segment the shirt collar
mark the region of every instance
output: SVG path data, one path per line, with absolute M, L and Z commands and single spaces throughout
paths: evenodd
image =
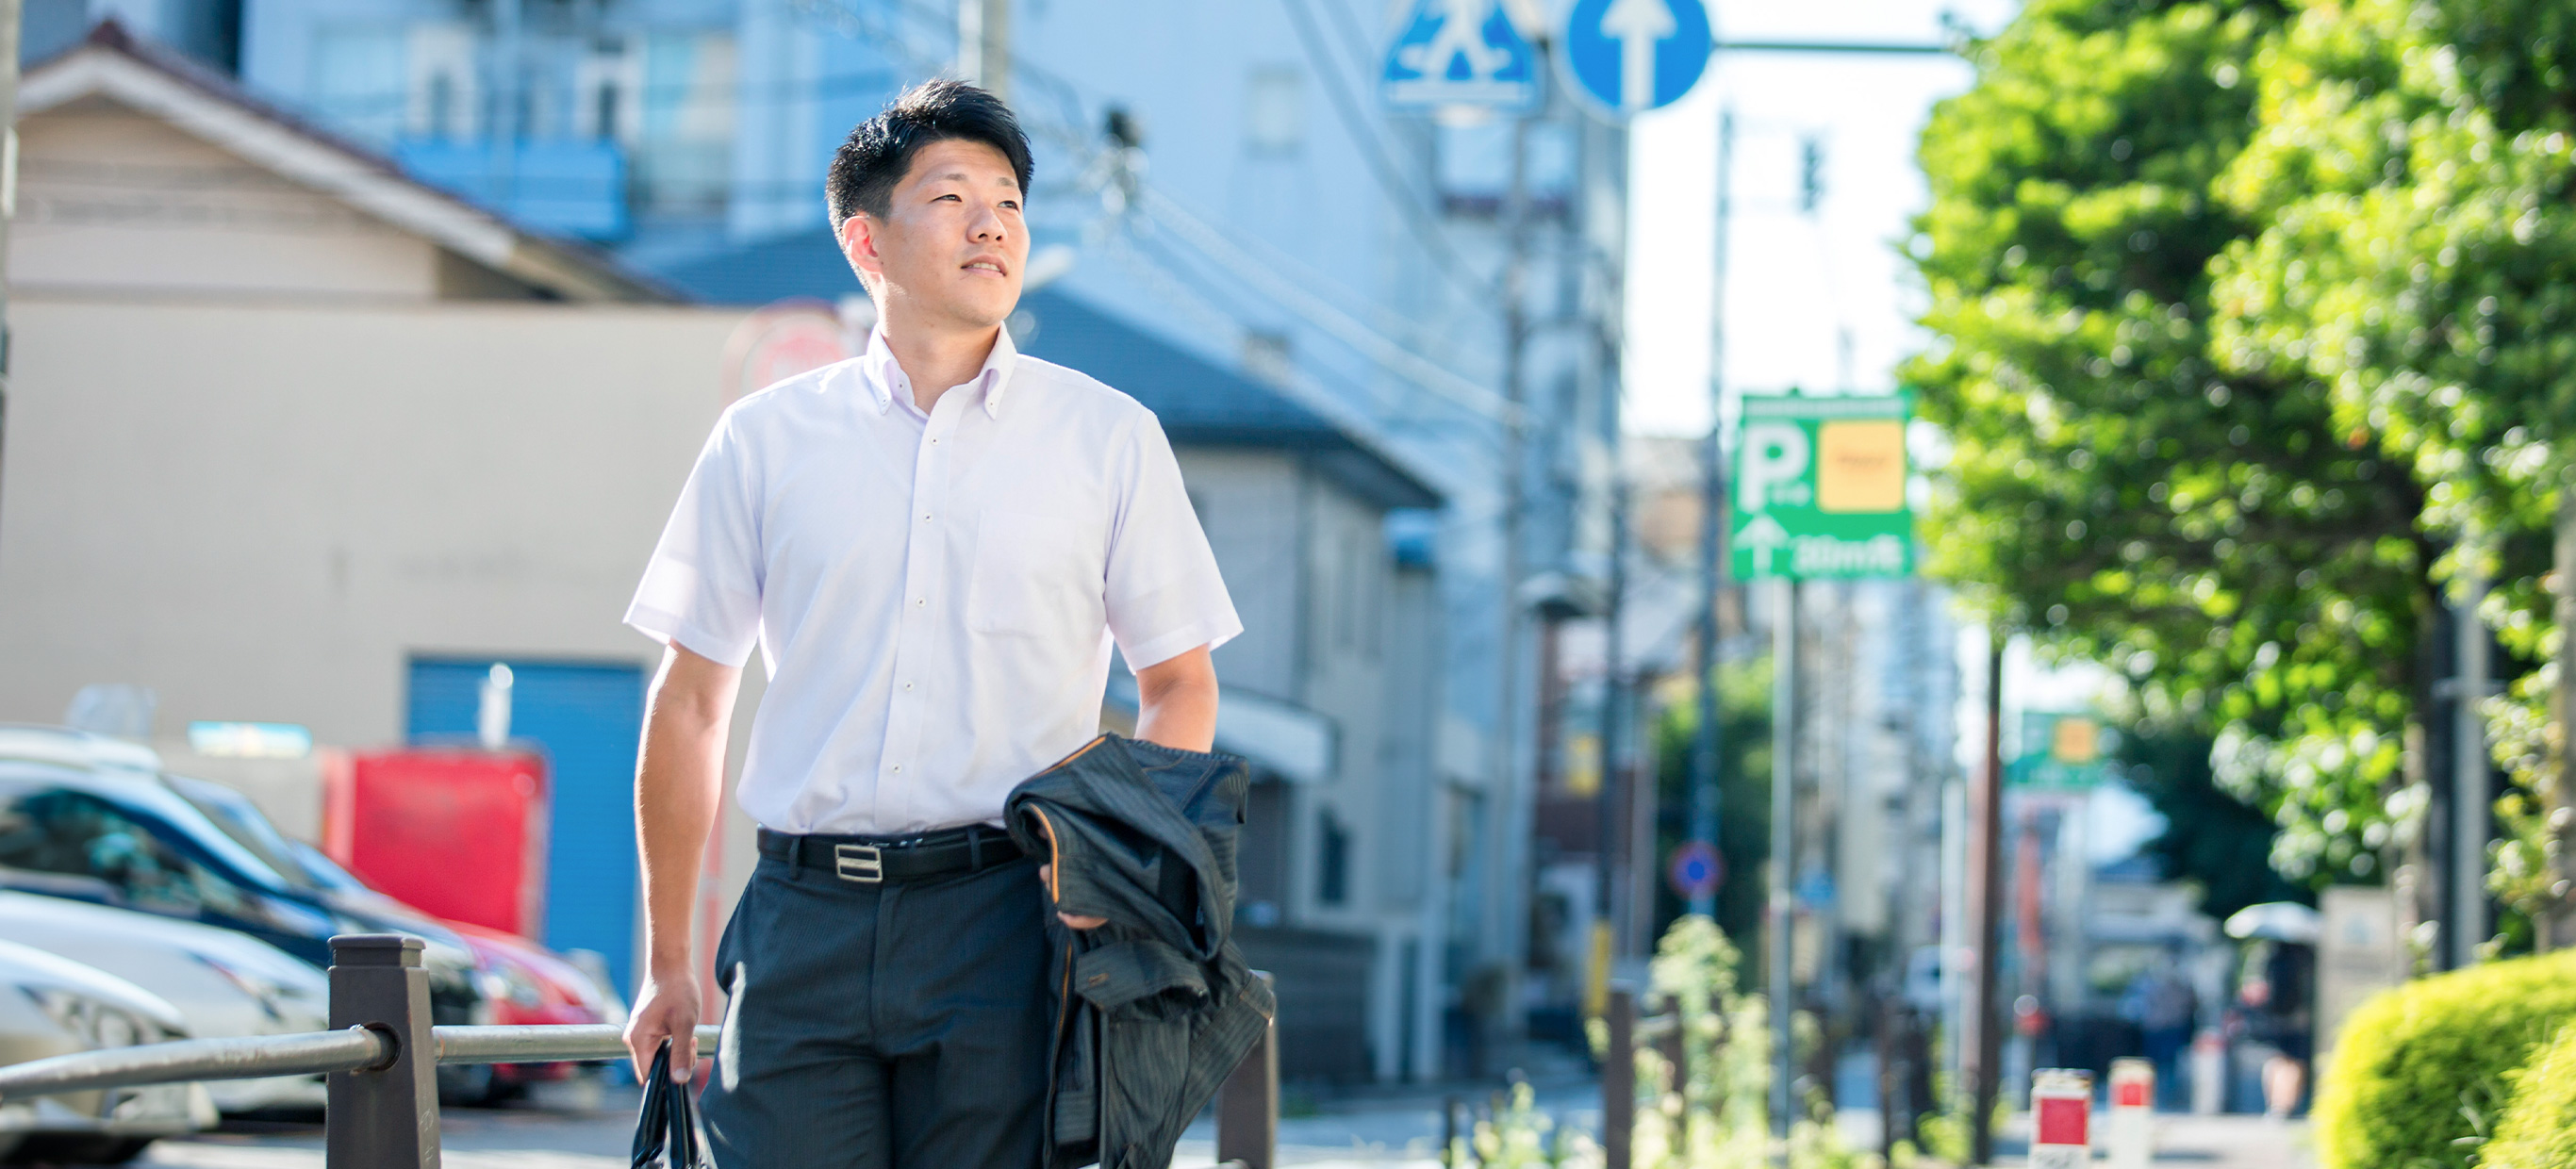
M 867 351 L 861 359 L 862 381 L 871 392 L 881 414 L 892 408 L 896 393 L 910 394 L 909 382 L 886 342 L 880 325 L 870 333 Z M 973 379 L 950 392 L 971 387 L 981 394 L 982 406 L 989 417 L 997 418 L 1017 362 L 1018 353 L 1007 326 L 999 328 L 987 360 Z

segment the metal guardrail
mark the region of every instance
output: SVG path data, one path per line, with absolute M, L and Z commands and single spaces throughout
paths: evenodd
M 277 1036 L 188 1040 L 58 1056 L 0 1067 L 0 1099 L 143 1085 L 310 1074 L 327 1074 L 326 1165 L 329 1169 L 434 1169 L 439 1163 L 439 1109 L 434 1067 L 446 1064 L 533 1063 L 618 1059 L 627 1056 L 621 1029 L 613 1025 L 431 1026 L 421 940 L 395 935 L 344 935 L 331 940 L 330 1021 L 334 1031 Z M 1218 1169 L 1274 1169 L 1278 1119 L 1275 1022 L 1218 1092 Z M 695 1030 L 702 1054 L 717 1050 L 721 1028 L 710 1025 Z

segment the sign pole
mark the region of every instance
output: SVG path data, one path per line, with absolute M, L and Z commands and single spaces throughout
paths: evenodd
M 1794 851 L 1793 756 L 1796 739 L 1795 707 L 1798 634 L 1798 580 L 1783 574 L 1775 578 L 1772 728 L 1772 785 L 1768 904 L 1772 924 L 1768 982 L 1773 1040 L 1772 1128 L 1783 1164 L 1792 1120 L 1795 1055 L 1793 1047 L 1792 966 Z
M 1967 883 L 1972 924 L 1967 1001 L 1962 1010 L 1965 1032 L 1958 1040 L 1963 1083 L 1957 1089 L 1969 1113 L 1970 1164 L 1985 1165 L 1993 1159 L 1992 1113 L 1999 1089 L 2000 1021 L 1996 1007 L 1996 952 L 2003 901 L 2000 877 L 2002 778 L 2001 736 L 2003 667 L 2007 632 L 1999 623 L 1991 629 L 1988 661 L 1984 763 L 1972 785 Z
M 1722 420 L 1724 340 L 1724 291 L 1727 269 L 1733 119 L 1731 109 L 1721 113 L 1718 143 L 1710 382 L 1711 423 L 1703 456 L 1703 520 L 1701 536 L 1701 607 L 1698 615 L 1699 665 L 1697 715 L 1690 794 L 1688 839 L 1719 846 L 1723 798 L 1721 767 L 1721 714 L 1717 683 L 1721 629 L 1716 613 L 1724 585 L 1726 491 Z M 1715 917 L 1715 889 L 1690 897 L 1687 912 Z

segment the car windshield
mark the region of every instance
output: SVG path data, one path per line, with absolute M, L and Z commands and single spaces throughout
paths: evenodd
M 164 775 L 166 784 L 234 841 L 252 853 L 296 887 L 310 890 L 329 889 L 329 883 L 316 878 L 292 844 L 247 797 L 228 787 L 208 781 L 173 775 Z

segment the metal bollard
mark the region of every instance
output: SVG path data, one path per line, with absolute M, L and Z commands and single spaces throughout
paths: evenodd
M 1608 1039 L 1602 1070 L 1603 1114 L 1601 1139 L 1605 1169 L 1631 1169 L 1637 1093 L 1635 1079 L 1635 1034 L 1638 1017 L 1635 988 L 1623 983 L 1613 983 L 1609 989 L 1606 1012 Z
M 396 1041 L 392 1058 L 382 1066 L 332 1074 L 327 1078 L 326 1165 L 331 1169 L 436 1169 L 441 1165 L 436 1070 L 437 1054 L 421 940 L 398 934 L 341 935 L 331 939 L 333 963 L 329 970 L 331 1026 L 336 1030 L 360 1025 Z
M 1265 1027 L 1259 1040 L 1219 1089 L 1217 1105 L 1217 1156 L 1220 1164 L 1240 1164 L 1245 1169 L 1275 1169 L 1278 1125 L 1278 1089 L 1277 1024 L 1275 1016 Z M 1266 984 L 1274 981 L 1267 972 L 1253 972 Z

